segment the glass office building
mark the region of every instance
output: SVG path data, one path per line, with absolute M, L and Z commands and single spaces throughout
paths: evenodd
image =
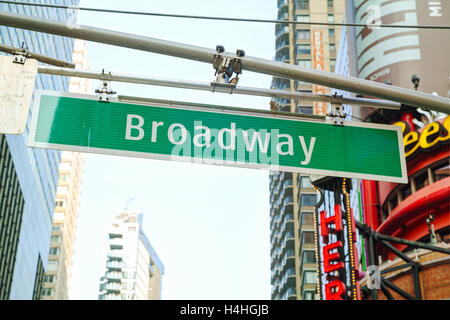
M 0 288 L 0 299 L 40 299 L 42 283 L 48 260 L 52 222 L 60 156 L 58 151 L 30 148 L 26 146 L 30 121 L 29 116 L 25 133 L 21 135 L 0 135 L 1 156 L 0 161 L 0 202 L 1 206 L 0 229 Z M 19 48 L 23 43 L 30 51 L 67 61 L 72 61 L 73 39 L 19 29 L 0 26 L 0 39 L 1 43 Z M 29 16 L 35 16 L 51 20 L 74 23 L 76 16 L 74 12 L 60 9 L 7 4 L 0 4 L 0 11 Z M 57 76 L 38 75 L 36 79 L 36 89 L 42 89 L 60 91 L 68 91 L 69 78 Z M 79 0 L 63 0 L 57 4 L 74 6 L 78 5 Z M 27 1 L 41 3 L 46 1 Z

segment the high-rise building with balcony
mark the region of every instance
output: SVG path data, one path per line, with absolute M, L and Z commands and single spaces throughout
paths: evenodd
M 317 202 L 316 193 L 311 183 L 308 175 L 284 172 L 271 172 L 270 176 L 271 208 L 271 269 L 272 299 L 303 299 L 310 300 L 315 298 L 316 282 L 316 269 L 313 218 L 314 206 Z M 343 22 L 345 10 L 345 0 L 278 0 L 278 20 L 305 22 L 304 24 L 280 23 L 275 25 L 276 45 L 275 60 L 298 65 L 302 67 L 318 69 L 333 72 L 335 67 L 337 50 L 340 34 L 340 28 L 335 26 L 306 24 L 310 22 Z M 311 103 L 286 99 L 278 98 L 273 100 L 280 111 L 314 114 L 325 114 L 327 106 L 317 102 Z M 278 89 L 311 93 L 330 94 L 329 88 L 304 82 L 274 77 L 271 88 Z
M 43 300 L 67 300 L 69 288 L 77 222 L 82 180 L 83 166 L 84 159 L 82 154 L 78 152 L 63 151 L 61 154 L 61 160 L 59 168 L 58 188 L 57 188 L 50 247 L 48 267 L 45 274 L 41 298 Z M 76 39 L 74 43 L 73 63 L 76 63 L 76 68 L 89 69 L 87 54 L 87 46 L 85 41 Z M 69 91 L 75 93 L 92 93 L 91 82 L 89 79 L 73 78 L 70 79 Z
M 60 151 L 48 150 L 27 147 L 27 140 L 30 121 L 29 115 L 24 135 L 0 135 L 0 211 L 0 299 L 40 299 L 43 282 L 48 260 L 54 207 L 58 180 L 58 169 L 60 161 Z M 67 61 L 72 61 L 73 39 L 14 28 L 0 26 L 0 42 L 9 46 L 19 47 L 23 44 L 32 52 Z M 54 8 L 37 7 L 15 4 L 2 4 L 0 6 L 0 11 L 22 15 L 35 16 L 47 19 L 73 23 L 76 17 L 76 13 Z M 69 85 L 69 79 L 64 77 L 38 74 L 35 85 L 37 89 L 53 90 L 67 92 Z M 79 0 L 64 0 L 59 4 L 74 6 L 78 5 Z
M 105 275 L 100 279 L 99 300 L 161 300 L 162 278 L 164 271 L 164 266 L 156 252 L 150 243 L 142 228 L 143 224 L 143 217 L 142 213 L 126 212 L 121 212 L 113 219 L 109 228 L 109 251 L 107 255 Z

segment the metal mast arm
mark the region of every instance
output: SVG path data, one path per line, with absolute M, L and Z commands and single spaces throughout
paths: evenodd
M 308 82 L 384 99 L 390 100 L 417 107 L 426 108 L 445 113 L 450 113 L 450 99 L 399 87 L 318 70 L 311 69 L 274 61 L 252 57 L 242 57 L 229 53 L 220 53 L 225 57 L 240 59 L 242 63 L 242 69 L 259 73 Z M 8 13 L 0 13 L 0 24 L 6 26 L 53 34 L 124 47 L 198 61 L 209 63 L 213 63 L 218 53 L 211 49 L 131 34 L 87 26 L 77 25 L 69 25 L 64 23 L 37 18 L 17 15 Z
M 61 60 L 53 58 L 39 54 L 31 52 L 26 49 L 22 48 L 18 48 L 10 46 L 3 44 L 0 43 L 0 51 L 8 53 L 15 55 L 17 54 L 21 54 L 25 56 L 27 58 L 32 58 L 44 63 L 60 67 L 71 68 L 75 68 L 75 64 Z
M 181 80 L 166 79 L 111 73 L 105 73 L 97 71 L 74 69 L 60 68 L 48 66 L 38 66 L 38 73 L 66 76 L 113 81 L 160 86 L 173 87 L 198 90 L 211 91 L 226 93 L 231 93 L 230 88 L 220 87 L 213 88 L 210 83 Z M 237 86 L 232 88 L 232 94 L 242 94 L 258 96 L 286 98 L 289 99 L 298 99 L 304 101 L 320 101 L 338 104 L 343 104 L 373 107 L 379 107 L 399 110 L 401 106 L 400 103 L 393 102 L 385 100 L 370 99 L 351 97 L 345 97 L 288 91 L 284 90 L 275 90 L 260 88 Z

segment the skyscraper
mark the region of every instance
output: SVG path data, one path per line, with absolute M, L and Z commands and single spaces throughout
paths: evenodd
M 48 267 L 44 279 L 41 299 L 46 300 L 64 300 L 68 299 L 68 295 L 71 272 L 72 260 L 74 252 L 75 233 L 76 231 L 83 170 L 83 155 L 78 152 L 63 151 L 61 154 L 61 162 L 59 168 L 58 186 L 57 190 L 51 238 Z M 87 54 L 87 46 L 85 41 L 76 39 L 74 43 L 73 63 L 75 63 L 76 68 L 89 69 Z M 91 82 L 89 79 L 73 78 L 70 78 L 69 91 L 75 93 L 92 93 Z
M 316 202 L 316 193 L 307 175 L 284 172 L 271 172 L 270 176 L 271 208 L 271 269 L 272 299 L 315 299 L 316 273 L 313 219 L 314 206 Z M 305 24 L 298 24 L 279 23 L 275 25 L 276 45 L 275 60 L 310 68 L 319 69 L 333 72 L 336 60 L 336 53 L 340 35 L 340 29 L 333 26 L 322 26 L 306 24 L 308 22 L 342 22 L 344 16 L 345 6 L 344 0 L 278 0 L 278 20 L 305 22 Z M 314 114 L 326 114 L 326 105 L 320 103 L 309 103 L 286 99 L 278 98 L 273 100 L 280 111 Z M 275 77 L 272 82 L 272 88 L 294 91 L 324 94 L 330 94 L 329 89 L 324 87 L 305 82 L 285 79 Z
M 40 299 L 42 284 L 48 260 L 55 197 L 57 186 L 58 169 L 60 161 L 60 152 L 51 150 L 35 149 L 27 148 L 26 144 L 30 118 L 29 116 L 25 133 L 21 135 L 1 135 L 1 152 L 0 171 L 2 175 L 0 182 L 0 201 L 4 204 L 0 228 L 0 234 L 9 236 L 0 238 L 2 250 L 0 258 L 1 272 L 0 299 Z M 0 42 L 11 46 L 20 47 L 23 43 L 30 51 L 67 61 L 72 61 L 73 39 L 18 29 L 0 26 Z M 21 15 L 27 15 L 73 23 L 76 15 L 67 11 L 51 8 L 34 7 L 12 4 L 0 4 L 0 10 Z M 38 75 L 36 79 L 36 88 L 60 91 L 68 91 L 69 79 L 60 76 Z M 78 0 L 64 0 L 61 4 L 74 6 L 78 5 Z
M 105 275 L 100 279 L 99 300 L 157 300 L 161 299 L 162 279 L 164 272 L 164 267 L 156 252 L 150 243 L 142 228 L 143 224 L 143 217 L 142 213 L 138 213 L 125 211 L 120 213 L 113 219 L 109 228 L 109 251 L 107 255 Z

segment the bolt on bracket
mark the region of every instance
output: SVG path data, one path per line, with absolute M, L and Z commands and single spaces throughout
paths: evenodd
M 111 71 L 107 74 L 105 74 L 104 68 L 102 71 L 101 82 L 100 86 L 94 91 L 97 95 L 98 99 L 98 101 L 105 102 L 109 102 L 111 99 L 112 95 L 118 93 L 114 91 L 113 91 L 111 87 L 111 79 L 110 81 Z
M 27 58 L 31 56 L 29 52 L 27 47 L 25 47 L 25 43 L 23 41 L 19 52 L 17 49 L 15 52 L 14 50 L 13 63 L 24 64 L 25 64 Z
M 245 56 L 245 52 L 242 50 L 236 50 L 236 57 L 227 57 L 222 54 L 225 50 L 223 46 L 217 44 L 216 49 L 216 54 L 214 55 L 214 59 L 213 66 L 215 70 L 215 81 L 211 82 L 212 92 L 214 92 L 216 87 L 225 87 L 230 88 L 230 95 L 236 86 L 239 80 L 239 76 L 242 72 L 242 63 L 241 58 Z M 233 72 L 237 75 L 233 78 L 230 78 L 233 76 Z
M 326 115 L 332 120 L 334 125 L 344 126 L 344 119 L 346 118 L 346 114 L 343 111 L 343 109 L 342 104 L 335 104 L 331 103 L 331 112 L 330 112 Z

